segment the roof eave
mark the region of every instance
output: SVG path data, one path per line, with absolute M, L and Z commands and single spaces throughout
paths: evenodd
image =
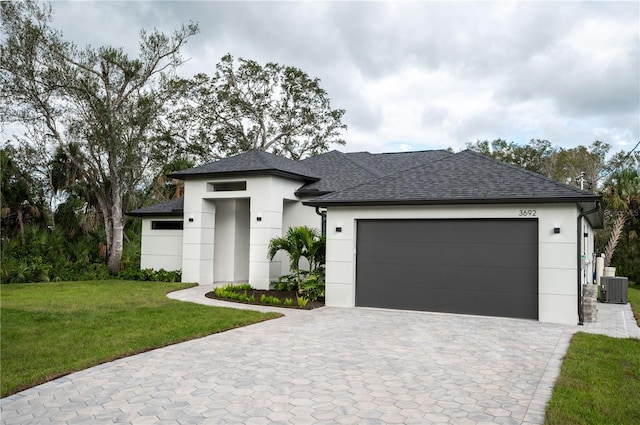
M 496 204 L 541 203 L 570 203 L 595 202 L 601 198 L 595 194 L 593 199 L 582 197 L 542 197 L 529 198 L 525 197 L 521 198 L 462 198 L 458 199 L 444 198 L 420 199 L 386 200 L 359 200 L 337 201 L 311 200 L 302 203 L 306 205 L 326 207 L 336 206 L 390 206 L 394 205 L 398 206 L 411 205 L 455 205 Z
M 330 191 L 310 190 L 297 190 L 294 194 L 299 197 L 310 196 L 319 197 L 333 192 Z
M 591 202 L 587 202 L 579 203 L 580 207 L 583 212 L 587 212 L 591 210 L 598 209 L 590 214 L 585 215 L 585 217 L 593 229 L 600 229 L 604 228 L 604 212 L 601 206 L 601 197 L 598 197 L 598 199 Z
M 320 178 L 273 169 L 269 169 L 267 170 L 254 170 L 240 171 L 218 172 L 173 173 L 168 175 L 168 177 L 181 180 L 217 178 L 238 177 L 247 176 L 266 175 L 270 175 L 292 179 L 307 182 L 316 182 L 320 180 Z
M 183 210 L 175 210 L 170 212 L 139 212 L 133 211 L 125 213 L 125 215 L 133 217 L 183 217 L 184 215 Z

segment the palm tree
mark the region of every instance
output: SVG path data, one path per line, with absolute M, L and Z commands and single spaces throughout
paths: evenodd
M 315 273 L 325 262 L 326 252 L 326 238 L 320 235 L 317 230 L 313 229 L 314 233 L 308 246 L 307 253 L 308 254 L 304 256 L 309 263 L 309 274 Z
M 0 198 L 0 213 L 3 235 L 14 236 L 16 226 L 22 243 L 25 244 L 25 225 L 29 222 L 44 221 L 42 204 L 34 190 L 38 184 L 16 159 L 18 153 L 13 147 L 8 146 L 0 150 L 0 181 L 1 185 Z
M 324 261 L 326 243 L 324 238 L 317 229 L 313 229 L 306 226 L 290 227 L 285 236 L 279 238 L 275 238 L 270 241 L 268 249 L 268 257 L 271 261 L 280 250 L 287 252 L 290 262 L 290 269 L 296 276 L 296 281 L 299 292 L 301 282 L 300 259 L 305 258 L 309 263 L 309 273 L 314 273 Z
M 630 213 L 629 209 L 640 202 L 640 173 L 635 169 L 625 169 L 615 173 L 611 178 L 603 193 L 605 202 L 615 215 L 611 233 L 605 249 L 605 258 L 604 262 L 605 268 L 609 266 L 620 237 Z
M 164 166 L 151 185 L 149 190 L 154 200 L 159 200 L 164 201 L 184 196 L 184 181 L 172 178 L 170 180 L 169 175 L 177 171 L 195 167 L 195 162 L 187 158 L 176 158 Z

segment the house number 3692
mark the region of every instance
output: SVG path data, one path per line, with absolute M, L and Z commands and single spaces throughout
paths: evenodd
M 519 216 L 526 217 L 535 217 L 536 215 L 536 210 L 534 209 L 530 209 L 524 210 L 526 209 L 520 209 L 519 212 Z

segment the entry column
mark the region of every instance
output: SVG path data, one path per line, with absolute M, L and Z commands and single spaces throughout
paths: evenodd
M 282 236 L 283 206 L 283 198 L 274 192 L 271 178 L 262 180 L 260 190 L 256 190 L 250 200 L 250 247 L 249 282 L 255 289 L 269 289 L 270 281 L 277 278 L 281 270 L 280 255 L 276 256 L 272 262 L 267 258 L 269 243 L 271 239 Z
M 213 284 L 214 280 L 214 256 L 215 222 L 216 209 L 214 201 L 203 199 L 194 200 L 193 205 L 185 198 L 184 216 L 183 245 L 182 282 L 196 282 L 201 285 L 209 284 Z

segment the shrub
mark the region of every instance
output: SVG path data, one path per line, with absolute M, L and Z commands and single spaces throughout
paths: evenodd
M 0 283 L 16 283 L 62 281 L 87 280 L 100 280 L 110 278 L 109 274 L 103 259 L 99 255 L 99 243 L 101 239 L 99 235 L 79 234 L 73 237 L 66 234 L 59 229 L 40 229 L 33 227 L 27 227 L 24 234 L 25 242 L 21 242 L 20 238 L 2 239 L 0 243 L 2 261 L 0 265 Z
M 301 295 L 309 300 L 315 301 L 319 299 L 324 297 L 325 293 L 325 284 L 320 275 L 313 273 L 315 274 L 310 274 L 301 282 L 300 291 Z
M 298 297 L 297 299 L 297 303 L 299 307 L 303 308 L 306 307 L 309 301 L 309 300 L 303 297 Z
M 181 270 L 169 271 L 162 269 L 156 271 L 152 269 L 127 269 L 122 271 L 118 274 L 118 278 L 122 280 L 154 281 L 161 282 L 181 282 Z
M 271 281 L 271 287 L 276 290 L 281 291 L 289 291 L 297 289 L 297 278 L 295 274 L 286 274 L 288 275 L 283 275 L 279 277 L 277 281 Z
M 213 291 L 215 296 L 221 298 L 229 299 L 235 301 L 248 302 L 252 303 L 256 301 L 254 296 L 248 296 L 247 291 L 254 289 L 248 283 L 236 285 L 230 284 L 224 286 L 214 287 Z
M 262 294 L 260 298 L 260 302 L 264 304 L 278 305 L 282 303 L 281 302 L 277 297 L 271 296 L 267 296 L 264 294 Z

